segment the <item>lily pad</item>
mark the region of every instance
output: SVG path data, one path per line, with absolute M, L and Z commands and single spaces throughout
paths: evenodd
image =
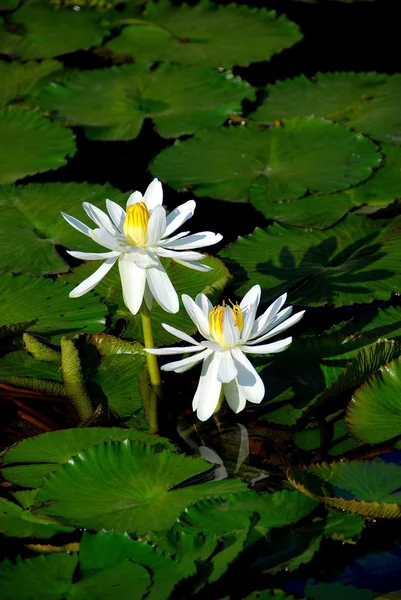
M 37 332 L 43 334 L 54 341 L 59 341 L 63 335 L 73 335 L 79 332 L 99 332 L 104 330 L 107 312 L 106 308 L 92 292 L 74 302 L 67 296 L 72 287 L 64 283 L 47 279 L 38 279 L 6 274 L 0 277 L 0 294 L 3 300 L 0 306 L 0 322 L 19 322 L 38 318 L 37 322 L 29 328 L 29 332 Z
M 75 73 L 54 82 L 42 93 L 38 102 L 41 107 L 67 124 L 84 125 L 86 134 L 90 139 L 109 140 L 128 140 L 137 137 L 146 118 L 152 119 L 158 132 L 164 137 L 176 137 L 192 133 L 198 129 L 221 125 L 230 115 L 242 113 L 241 102 L 245 98 L 252 99 L 254 94 L 250 85 L 228 72 L 221 73 L 214 69 L 163 64 L 156 69 L 134 65 Z
M 2 144 L 0 152 L 0 184 L 13 182 L 26 176 L 61 167 L 67 162 L 66 156 L 72 157 L 76 153 L 75 139 L 73 133 L 57 124 L 52 122 L 33 111 L 5 110 L 0 110 L 0 136 L 3 140 L 7 140 L 7 144 Z
M 3 535 L 21 538 L 28 537 L 35 537 L 43 539 L 49 538 L 58 533 L 72 532 L 73 528 L 58 524 L 54 519 L 50 519 L 34 516 L 29 510 L 25 510 L 16 504 L 7 500 L 4 498 L 0 498 L 0 531 Z
M 237 480 L 229 480 L 179 487 L 175 487 L 187 479 L 210 469 L 210 464 L 200 459 L 177 455 L 167 450 L 156 452 L 154 448 L 137 443 L 126 442 L 109 442 L 80 453 L 56 471 L 50 474 L 38 492 L 37 503 L 33 510 L 34 514 L 59 516 L 66 525 L 76 525 L 90 529 L 112 529 L 117 532 L 135 532 L 139 535 L 146 533 L 149 529 L 158 530 L 171 526 L 184 509 L 190 504 L 201 498 L 213 496 L 225 496 L 242 488 L 243 484 Z
M 109 33 L 110 23 L 107 19 L 107 12 L 87 9 L 74 10 L 73 6 L 62 8 L 53 6 L 44 0 L 26 3 L 7 19 L 12 27 L 6 25 L 0 26 L 0 53 L 23 59 L 28 59 L 52 57 L 100 45 L 104 37 Z
M 49 59 L 40 62 L 32 61 L 23 64 L 15 61 L 11 62 L 0 61 L 0 107 L 4 107 L 9 104 L 17 102 L 19 103 L 27 98 L 35 97 L 47 84 L 52 74 L 63 68 L 62 63 L 58 61 Z
M 343 454 L 359 445 L 358 441 L 348 433 L 344 420 L 343 411 L 340 415 L 328 419 L 324 422 L 320 421 L 320 427 L 317 423 L 310 427 L 304 429 L 295 433 L 293 437 L 295 444 L 300 448 L 307 451 L 319 451 L 321 448 L 323 452 L 331 456 L 337 456 Z
M 164 260 L 163 264 L 176 290 L 180 300 L 180 311 L 175 314 L 167 314 L 155 301 L 152 311 L 152 326 L 156 345 L 166 345 L 177 342 L 177 338 L 172 335 L 162 328 L 161 323 L 166 323 L 190 334 L 195 333 L 196 328 L 184 309 L 181 300 L 181 295 L 185 293 L 193 297 L 202 292 L 206 294 L 214 304 L 217 301 L 231 277 L 229 272 L 221 260 L 208 255 L 202 262 L 207 265 L 212 267 L 213 271 L 202 273 L 182 266 L 169 259 Z M 109 307 L 114 322 L 123 318 L 126 322 L 126 328 L 122 334 L 123 338 L 135 339 L 143 343 L 143 335 L 141 319 L 140 315 L 133 316 L 126 307 L 123 300 L 119 273 L 117 268 L 110 271 L 107 275 L 96 287 L 94 291 Z M 94 269 L 92 264 L 84 264 L 61 278 L 76 285 L 91 274 Z M 74 304 L 75 300 L 69 300 Z
M 143 20 L 137 18 L 131 25 L 129 18 L 125 22 L 128 26 L 123 29 L 120 35 L 105 45 L 115 52 L 134 55 L 136 63 L 163 60 L 167 62 L 207 65 L 228 68 L 234 65 L 246 66 L 252 62 L 268 60 L 272 55 L 292 46 L 302 38 L 298 26 L 283 15 L 278 18 L 274 11 L 230 4 L 223 6 L 218 6 L 206 0 L 202 0 L 195 7 L 184 4 L 176 7 L 166 0 L 147 4 L 143 13 Z M 238 39 L 247 39 L 247 44 L 239 44 Z
M 306 586 L 305 591 L 311 600 L 336 600 L 340 598 L 343 600 L 377 600 L 376 595 L 373 591 L 365 589 L 356 588 L 352 586 L 346 585 L 345 586 L 338 583 L 321 583 L 323 584 L 313 585 L 310 584 Z
M 379 518 L 398 518 L 401 513 L 401 467 L 395 464 L 385 462 L 378 460 L 368 461 L 338 462 L 329 464 L 324 463 L 303 468 L 299 467 L 290 468 L 287 475 L 291 483 L 301 492 L 330 506 L 362 515 L 366 517 Z
M 401 307 L 393 307 L 391 306 L 387 308 L 368 311 L 346 323 L 342 323 L 331 328 L 329 333 L 340 333 L 344 335 L 366 334 L 383 338 L 401 341 Z
M 374 167 L 380 164 L 381 159 L 373 142 L 331 122 L 313 118 L 299 119 L 287 120 L 284 126 L 262 130 L 254 125 L 242 126 L 200 131 L 192 138 L 183 142 L 179 141 L 159 154 L 154 161 L 151 168 L 152 173 L 179 190 L 190 190 L 196 195 L 238 202 L 252 201 L 259 210 L 263 204 L 299 198 L 307 192 L 327 193 L 345 189 L 362 181 L 370 176 Z
M 329 119 L 368 135 L 377 140 L 387 142 L 401 142 L 401 122 L 398 101 L 401 91 L 401 74 L 391 75 L 372 73 L 341 72 L 339 73 L 318 73 L 311 80 L 302 75 L 296 78 L 279 82 L 267 88 L 268 95 L 264 103 L 249 117 L 260 123 L 270 123 L 288 118 L 312 115 Z
M 393 292 L 401 292 L 401 278 L 398 258 L 401 252 L 400 217 L 389 221 L 374 220 L 350 214 L 340 223 L 331 229 L 323 231 L 311 231 L 287 227 L 275 224 L 266 230 L 258 229 L 248 237 L 240 238 L 220 253 L 235 279 L 237 295 L 241 296 L 254 284 L 259 283 L 263 289 L 268 289 L 270 297 L 275 298 L 287 290 L 289 303 L 307 306 L 321 306 L 328 303 L 334 306 L 350 305 L 354 303 L 368 303 L 375 299 L 388 300 Z
M 396 359 L 384 365 L 368 379 L 355 391 L 347 408 L 346 422 L 349 430 L 355 438 L 370 444 L 381 443 L 401 435 L 401 359 Z
M 107 197 L 122 203 L 126 195 L 108 185 L 91 185 L 84 183 L 62 183 L 31 184 L 24 186 L 0 186 L 0 208 L 2 216 L 0 228 L 0 269 L 4 272 L 13 272 L 33 275 L 66 272 L 69 268 L 56 251 L 55 245 L 62 245 L 78 250 L 99 252 L 99 245 L 73 228 L 62 218 L 60 211 L 67 211 L 72 214 L 82 212 L 82 202 L 89 202 L 103 209 Z M 27 245 L 31 251 L 26 251 Z

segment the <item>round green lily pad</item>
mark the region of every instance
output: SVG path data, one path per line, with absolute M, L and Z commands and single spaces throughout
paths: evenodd
M 52 122 L 33 111 L 7 110 L 0 110 L 0 137 L 3 141 L 0 147 L 0 184 L 13 182 L 26 176 L 61 167 L 67 162 L 66 156 L 72 157 L 76 153 L 75 139 L 73 133 L 57 124 Z
M 139 65 L 125 65 L 127 66 L 75 73 L 52 83 L 42 94 L 38 102 L 42 108 L 66 123 L 84 125 L 87 137 L 92 139 L 111 140 L 128 140 L 138 136 L 145 118 L 152 119 L 158 132 L 164 137 L 175 137 L 192 133 L 197 129 L 221 125 L 231 114 L 241 114 L 241 102 L 244 98 L 251 99 L 253 95 L 252 88 L 238 77 L 234 77 L 231 72 L 220 72 L 214 69 L 176 65 L 162 65 L 153 70 Z
M 105 45 L 117 53 L 133 54 L 136 62 L 145 62 L 162 60 L 168 62 L 205 65 L 228 68 L 236 64 L 245 66 L 255 61 L 266 61 L 274 54 L 292 46 L 302 38 L 298 26 L 283 15 L 277 18 L 276 12 L 231 4 L 220 6 L 204 0 L 192 7 L 185 3 L 175 7 L 167 0 L 162 0 L 156 3 L 148 3 L 145 8 L 142 19 L 137 19 L 130 25 L 130 19 L 125 20 L 127 25 L 117 37 Z M 120 22 L 124 23 L 124 14 Z M 239 41 L 246 40 L 246 44 Z
M 37 95 L 40 90 L 47 84 L 51 75 L 63 67 L 62 63 L 58 61 L 49 59 L 40 62 L 32 61 L 23 64 L 16 61 L 10 62 L 0 61 L 0 107 L 4 107 L 9 104 L 15 101 L 19 102 L 27 97 L 31 98 Z
M 255 126 L 234 127 L 200 131 L 192 138 L 184 142 L 178 141 L 157 156 L 151 168 L 152 173 L 179 190 L 189 189 L 197 195 L 240 202 L 257 199 L 258 208 L 264 203 L 295 199 L 309 192 L 327 193 L 345 189 L 369 177 L 373 168 L 380 164 L 381 158 L 372 142 L 337 125 L 321 119 L 290 119 L 283 127 L 274 127 L 264 131 Z
M 302 75 L 291 80 L 281 81 L 267 88 L 267 97 L 263 103 L 249 118 L 261 123 L 272 123 L 275 119 L 282 120 L 290 117 L 311 115 L 327 118 L 369 135 L 375 139 L 386 142 L 401 142 L 401 121 L 399 107 L 399 99 L 401 92 L 401 74 L 389 76 L 385 74 L 342 72 L 339 73 L 318 73 L 314 78 L 309 79 Z

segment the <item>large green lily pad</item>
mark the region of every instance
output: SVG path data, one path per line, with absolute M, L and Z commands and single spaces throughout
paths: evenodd
M 56 7 L 45 1 L 36 1 L 25 4 L 8 18 L 14 31 L 7 25 L 0 26 L 0 53 L 9 55 L 14 58 L 28 59 L 52 57 L 99 45 L 110 30 L 110 24 L 107 12 L 87 9 L 74 10 L 74 6 L 62 8 Z
M 368 303 L 375 299 L 388 300 L 393 292 L 401 292 L 401 276 L 399 266 L 399 257 L 401 252 L 400 217 L 389 221 L 374 220 L 350 214 L 341 223 L 325 231 L 311 231 L 274 224 L 266 230 L 258 229 L 248 237 L 240 238 L 220 253 L 234 277 L 237 292 L 240 297 L 254 284 L 259 283 L 263 289 L 269 290 L 269 297 L 274 298 L 287 291 L 289 303 L 307 306 L 320 306 L 328 303 L 334 306 L 350 305 L 357 302 Z
M 330 331 L 330 333 L 338 332 L 344 335 L 366 334 L 383 338 L 401 341 L 401 307 L 391 306 L 387 308 L 367 311 L 347 322 L 334 326 Z
M 190 504 L 201 498 L 213 496 L 223 496 L 240 490 L 244 484 L 237 480 L 228 480 L 217 482 L 205 483 L 172 489 L 187 479 L 210 469 L 210 464 L 200 459 L 175 454 L 167 450 L 156 452 L 154 448 L 128 441 L 122 442 L 109 442 L 80 453 L 56 471 L 50 474 L 38 492 L 37 503 L 33 510 L 34 514 L 59 516 L 66 525 L 74 524 L 90 529 L 112 529 L 117 532 L 135 532 L 140 535 L 152 529 L 159 530 L 171 526 L 184 509 Z
M 253 93 L 251 87 L 230 72 L 221 73 L 215 69 L 169 65 L 162 65 L 155 69 L 133 65 L 75 73 L 54 82 L 40 95 L 39 106 L 69 124 L 85 126 L 87 138 L 103 140 L 128 140 L 138 136 L 145 118 L 152 119 L 158 132 L 164 137 L 175 137 L 192 133 L 197 129 L 221 125 L 230 115 L 242 113 L 241 102 L 244 98 L 252 99 Z
M 251 62 L 268 60 L 272 55 L 292 46 L 302 38 L 297 24 L 287 20 L 284 15 L 277 17 L 275 12 L 231 4 L 224 6 L 219 6 L 205 0 L 201 0 L 195 7 L 184 4 L 176 7 L 166 0 L 147 4 L 143 14 L 143 20 L 137 18 L 130 24 L 129 18 L 125 21 L 127 25 L 117 37 L 105 45 L 117 53 L 132 54 L 137 62 L 160 61 L 190 64 L 197 64 L 228 68 L 236 64 L 246 66 Z M 247 40 L 246 44 L 239 43 L 239 40 Z
M 380 164 L 381 158 L 372 142 L 337 125 L 321 119 L 290 119 L 284 126 L 262 130 L 254 125 L 232 127 L 213 130 L 200 131 L 192 138 L 183 142 L 179 141 L 159 154 L 154 161 L 151 168 L 152 173 L 179 190 L 190 190 L 197 195 L 238 202 L 254 201 L 258 208 L 264 203 L 295 199 L 304 196 L 306 192 L 327 193 L 345 189 L 369 177 L 374 167 Z
M 62 63 L 58 61 L 49 59 L 40 62 L 32 61 L 23 64 L 16 61 L 10 62 L 0 61 L 0 107 L 4 107 L 9 104 L 34 97 L 47 85 L 51 75 L 63 67 Z
M 360 461 L 317 464 L 303 468 L 297 467 L 289 469 L 288 478 L 295 487 L 307 495 L 328 505 L 336 508 L 375 518 L 395 518 L 400 516 L 401 512 L 401 466 L 375 459 L 374 461 Z
M 0 295 L 2 299 L 0 306 L 0 322 L 21 322 L 37 318 L 38 320 L 29 328 L 29 332 L 39 332 L 49 337 L 54 341 L 58 341 L 64 335 L 73 335 L 79 332 L 100 332 L 104 330 L 107 309 L 92 292 L 79 299 L 72 301 L 68 296 L 73 286 L 49 279 L 39 279 L 26 277 L 22 275 L 16 276 L 5 274 L 0 276 Z
M 42 539 L 47 539 L 58 533 L 72 532 L 73 528 L 58 524 L 54 519 L 43 518 L 34 516 L 29 510 L 25 510 L 17 504 L 7 500 L 4 498 L 0 498 L 0 531 L 3 535 L 21 538 L 28 537 L 36 537 Z
M 100 252 L 102 248 L 96 243 L 69 225 L 61 215 L 61 211 L 77 216 L 83 212 L 82 203 L 89 202 L 104 210 L 106 197 L 123 204 L 127 196 L 108 185 L 91 185 L 84 183 L 67 182 L 63 183 L 31 184 L 24 186 L 0 186 L 0 208 L 2 216 L 0 228 L 0 271 L 33 275 L 67 272 L 69 268 L 57 252 L 55 246 L 59 244 L 75 250 Z
M 0 148 L 0 184 L 13 182 L 26 176 L 61 167 L 67 162 L 66 156 L 72 157 L 76 153 L 75 139 L 73 133 L 57 124 L 52 122 L 33 111 L 5 110 L 0 110 L 0 136 L 3 141 L 7 139 L 7 144 L 3 143 Z
M 213 271 L 203 273 L 189 269 L 176 263 L 170 259 L 164 259 L 163 264 L 176 290 L 180 300 L 180 311 L 175 314 L 167 314 L 155 301 L 152 310 L 152 326 L 156 345 L 165 345 L 177 342 L 177 338 L 162 328 L 161 323 L 166 323 L 190 334 L 195 333 L 196 328 L 183 307 L 180 296 L 185 293 L 194 298 L 199 293 L 203 292 L 208 295 L 212 303 L 216 302 L 230 279 L 230 273 L 220 260 L 212 256 L 208 256 L 201 262 L 212 267 Z M 133 316 L 126 307 L 123 300 L 119 273 L 117 268 L 113 268 L 107 275 L 96 287 L 94 291 L 109 307 L 114 322 L 118 319 L 124 319 L 127 325 L 121 337 L 138 340 L 143 344 L 143 337 L 142 324 L 140 315 Z M 91 274 L 95 270 L 93 265 L 88 263 L 74 269 L 70 274 L 61 277 L 62 279 L 76 285 Z
M 302 75 L 296 78 L 279 82 L 267 88 L 268 94 L 266 100 L 250 117 L 256 121 L 262 123 L 271 123 L 276 119 L 280 120 L 291 117 L 312 115 L 327 118 L 369 135 L 375 139 L 386 142 L 401 142 L 401 121 L 398 101 L 401 91 L 401 75 L 397 74 L 390 76 L 385 74 L 343 72 L 339 73 L 319 73 L 311 80 Z

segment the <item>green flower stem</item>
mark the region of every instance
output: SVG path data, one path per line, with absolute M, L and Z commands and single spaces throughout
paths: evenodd
M 148 420 L 150 429 L 152 433 L 158 433 L 158 402 L 162 395 L 162 385 L 160 373 L 157 356 L 153 354 L 146 353 L 147 366 L 149 371 L 150 381 L 155 394 L 151 394 L 151 404 L 148 408 Z M 144 340 L 145 348 L 155 348 L 151 320 L 151 313 L 145 301 L 142 302 L 141 313 Z

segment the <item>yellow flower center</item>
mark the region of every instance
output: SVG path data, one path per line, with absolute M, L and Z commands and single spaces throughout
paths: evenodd
M 146 246 L 149 217 L 150 217 L 148 209 L 144 202 L 138 202 L 127 207 L 126 215 L 123 226 L 123 230 L 127 241 L 130 245 L 143 247 Z
M 224 335 L 223 322 L 224 313 L 227 307 L 223 300 L 221 307 L 220 304 L 212 309 L 209 314 L 209 321 L 210 331 L 215 340 L 223 347 L 227 346 Z M 241 333 L 243 326 L 243 317 L 242 310 L 237 302 L 236 304 L 231 303 L 232 305 L 231 309 L 234 317 L 235 325 Z

